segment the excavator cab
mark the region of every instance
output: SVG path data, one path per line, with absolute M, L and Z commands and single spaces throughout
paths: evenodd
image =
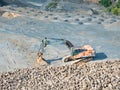
M 88 51 L 85 49 L 76 49 L 72 51 L 72 56 L 76 55 L 85 51 Z

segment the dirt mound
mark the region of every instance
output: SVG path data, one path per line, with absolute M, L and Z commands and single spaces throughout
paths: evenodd
M 21 16 L 19 14 L 10 12 L 4 12 L 2 15 L 2 17 L 9 18 L 15 18 Z
M 119 85 L 120 75 L 120 69 L 119 71 L 120 65 L 120 60 L 115 60 L 111 61 L 97 62 L 92 62 L 84 64 L 77 66 L 79 65 L 66 66 L 56 67 L 42 66 L 38 68 L 25 69 L 14 71 L 16 72 L 9 72 L 1 74 L 0 75 L 0 86 L 2 90 L 118 90 L 120 89 Z

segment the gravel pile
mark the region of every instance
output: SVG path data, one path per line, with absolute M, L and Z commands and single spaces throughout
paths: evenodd
M 55 67 L 49 66 L 43 66 L 36 68 L 25 69 L 19 70 L 12 72 L 1 73 L 0 76 L 0 90 L 120 90 L 120 60 L 115 60 L 111 61 L 95 62 L 91 62 L 83 64 L 77 64 L 66 66 Z

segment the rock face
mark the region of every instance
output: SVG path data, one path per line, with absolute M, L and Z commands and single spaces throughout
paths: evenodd
M 0 6 L 9 5 L 9 4 L 13 5 L 22 6 L 27 6 L 29 5 L 24 2 L 21 2 L 21 0 L 0 0 Z
M 62 1 L 67 1 L 75 3 L 83 3 L 84 0 L 64 0 Z
M 100 0 L 64 0 L 62 1 L 67 1 L 75 3 L 81 3 L 86 2 L 99 3 Z
M 83 64 L 68 66 L 54 67 L 46 66 L 42 66 L 38 68 L 35 68 L 18 70 L 14 72 L 9 72 L 1 74 L 0 75 L 0 84 L 1 90 L 120 90 L 119 84 L 120 82 L 120 60 L 114 60 L 112 61 L 96 62 L 92 62 Z
M 1 2 L 4 2 L 10 4 L 20 2 L 20 0 L 1 0 Z
M 0 6 L 3 6 L 9 4 L 3 0 L 0 0 Z
M 50 2 L 52 0 L 23 0 L 25 1 L 19 0 L 0 0 L 0 6 L 2 6 L 10 4 L 14 4 L 20 6 L 31 6 L 28 4 L 32 3 L 36 3 L 40 4 L 41 3 Z M 75 3 L 79 4 L 77 3 L 89 2 L 98 3 L 99 0 L 62 0 L 60 1 L 65 1 Z M 29 2 L 31 3 L 28 3 Z

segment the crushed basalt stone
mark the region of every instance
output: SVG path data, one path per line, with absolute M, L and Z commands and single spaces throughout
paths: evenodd
M 109 61 L 91 62 L 85 63 L 80 65 L 80 64 L 69 65 L 56 67 L 54 66 L 42 66 L 34 68 L 21 69 L 13 72 L 0 73 L 0 90 L 120 90 L 120 60 L 109 60 Z

